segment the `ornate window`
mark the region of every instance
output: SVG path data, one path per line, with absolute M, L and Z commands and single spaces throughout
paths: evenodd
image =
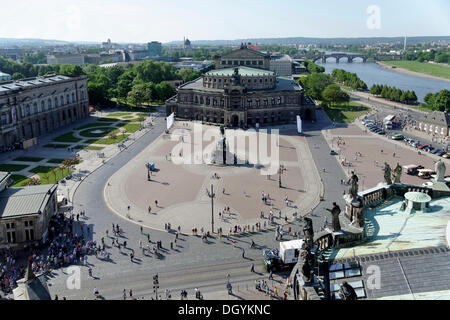
M 54 102 L 55 106 L 56 109 L 58 106 L 58 99 L 56 96 L 54 99 L 55 104 Z
M 35 102 L 34 101 L 33 108 L 33 113 L 36 114 L 39 112 L 38 109 L 37 103 Z
M 45 110 L 45 102 L 43 101 L 41 101 L 41 112 L 44 112 Z
M 31 113 L 30 108 L 30 107 L 27 103 L 25 110 L 26 110 L 26 116 L 30 116 L 30 111 Z
M 75 103 L 76 99 L 75 101 L 75 93 L 72 93 L 72 103 Z
M 48 106 L 47 104 L 48 110 L 50 110 L 52 106 L 52 102 L 50 98 L 48 100 L 48 104 L 47 102 Z
M 210 105 L 210 98 L 208 97 L 206 97 L 206 105 Z
M 200 98 L 200 104 L 204 104 L 204 99 L 202 95 Z
M 198 96 L 195 96 L 194 100 L 195 104 L 198 104 Z

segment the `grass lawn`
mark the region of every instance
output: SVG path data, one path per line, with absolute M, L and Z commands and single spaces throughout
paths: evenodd
M 13 188 L 15 187 L 19 187 L 24 185 L 28 179 L 26 176 L 20 175 L 13 175 L 15 174 L 11 175 L 11 179 L 15 182 L 14 183 L 12 186 Z
M 62 149 L 70 147 L 72 145 L 64 144 L 47 144 L 45 145 L 44 146 L 44 147 L 51 148 L 55 148 Z
M 141 125 L 139 124 L 133 123 L 129 123 L 123 126 L 127 131 L 129 133 L 133 133 L 137 131 L 141 128 Z
M 120 119 L 110 118 L 100 118 L 96 121 L 107 122 L 113 122 L 120 121 Z
M 94 150 L 96 151 L 101 150 L 102 150 L 106 147 L 94 146 L 86 146 L 85 149 L 88 150 Z
M 63 178 L 72 172 L 69 168 L 66 168 L 62 169 L 58 167 L 42 166 L 38 166 L 29 171 L 39 175 L 41 184 L 53 184 L 55 183 L 59 180 Z
M 56 142 L 78 142 L 82 140 L 82 139 L 74 137 L 73 134 L 73 132 L 69 132 L 65 134 L 58 137 L 53 140 Z
M 76 149 L 83 149 L 88 145 L 78 145 L 72 148 Z
M 9 172 L 20 171 L 28 167 L 29 167 L 29 165 L 25 165 L 11 164 L 0 164 L 0 171 Z
M 370 108 L 359 104 L 354 102 L 351 102 L 347 105 L 333 106 L 325 107 L 324 109 L 326 113 L 330 119 L 336 122 L 347 122 L 351 123 L 357 118 L 366 113 L 370 111 Z
M 118 134 L 116 138 L 114 139 L 109 138 L 109 137 L 101 139 L 96 140 L 94 139 L 88 140 L 85 142 L 89 141 L 89 143 L 96 144 L 103 144 L 108 145 L 118 143 L 125 139 L 128 135 L 129 134 L 121 135 L 123 134 Z
M 46 162 L 48 163 L 60 164 L 66 159 L 58 159 L 54 158 L 56 159 L 51 159 Z
M 79 133 L 80 136 L 87 137 L 103 137 L 109 134 L 113 131 L 113 129 L 109 127 L 99 127 L 97 128 L 92 128 L 84 130 Z M 95 131 L 97 130 L 101 130 L 104 132 L 98 133 L 94 133 L 91 131 Z
M 450 67 L 423 62 L 413 61 L 405 61 L 401 60 L 399 61 L 381 61 L 384 63 L 412 71 L 426 74 L 439 77 L 450 79 Z
M 129 116 L 133 117 L 132 113 L 130 112 L 118 112 L 110 114 L 106 117 L 122 117 L 126 116 L 131 117 Z
M 93 123 L 87 124 L 81 127 L 75 129 L 78 130 L 83 130 L 93 128 L 100 127 L 104 127 L 110 125 L 106 123 L 101 123 L 95 122 L 97 123 Z
M 31 162 L 38 162 L 43 160 L 46 158 L 34 157 L 19 157 L 12 160 L 16 161 Z

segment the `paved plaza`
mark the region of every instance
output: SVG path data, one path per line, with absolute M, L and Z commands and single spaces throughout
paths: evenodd
M 434 170 L 435 164 L 438 158 L 425 152 L 418 153 L 414 148 L 406 146 L 403 142 L 389 140 L 376 134 L 366 132 L 359 126 L 355 124 L 351 124 L 345 127 L 328 128 L 324 133 L 330 147 L 339 153 L 336 157 L 337 161 L 342 165 L 343 169 L 347 176 L 351 175 L 351 171 L 355 171 L 360 178 L 360 190 L 368 189 L 375 186 L 379 183 L 384 181 L 384 172 L 383 170 L 385 162 L 389 164 L 393 170 L 399 162 L 401 166 L 414 164 L 423 166 Z M 403 173 L 401 181 L 408 184 L 421 185 L 428 180 Z M 450 160 L 439 158 L 448 163 Z
M 180 226 L 187 232 L 194 228 L 210 230 L 211 222 L 211 201 L 206 192 L 212 185 L 215 193 L 214 206 L 215 227 L 222 227 L 225 233 L 235 225 L 251 225 L 261 220 L 261 211 L 267 219 L 270 212 L 278 217 L 280 210 L 283 218 L 287 215 L 289 219 L 307 214 L 318 204 L 322 186 L 319 175 L 304 137 L 293 135 L 293 129 L 286 129 L 280 136 L 280 162 L 286 169 L 282 176 L 282 189 L 278 184 L 278 174 L 263 175 L 259 169 L 252 165 L 220 166 L 204 164 L 175 164 L 170 155 L 179 141 L 172 141 L 165 135 L 161 136 L 111 177 L 105 188 L 105 199 L 112 210 L 123 217 L 129 215 L 132 220 L 154 229 L 162 229 L 167 222 L 174 228 Z M 192 134 L 190 124 L 178 123 L 171 131 L 183 128 L 185 132 L 184 143 L 195 140 L 189 138 Z M 157 170 L 151 174 L 151 182 L 147 178 L 147 169 L 145 164 L 150 161 L 154 162 Z M 218 215 L 226 207 L 230 207 L 230 214 Z M 262 192 L 270 197 L 266 204 L 262 201 Z M 208 144 L 203 141 L 203 147 Z M 154 204 L 157 199 L 158 205 Z M 246 150 L 248 155 L 248 144 Z

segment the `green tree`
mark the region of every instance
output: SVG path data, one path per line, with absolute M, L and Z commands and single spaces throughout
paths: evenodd
M 12 78 L 13 80 L 17 80 L 25 78 L 25 75 L 19 72 L 15 72 L 14 74 L 13 72 Z
M 306 95 L 316 99 L 322 100 L 322 91 L 329 85 L 333 83 L 331 76 L 327 74 L 313 73 L 313 74 L 303 77 L 299 80 L 303 87 Z
M 442 111 L 450 111 L 450 91 L 445 89 L 440 91 L 435 95 L 434 100 L 434 106 L 437 110 Z
M 328 103 L 332 105 L 337 104 L 339 104 L 349 102 L 350 98 L 348 94 L 344 92 L 343 92 L 339 86 L 335 84 L 330 84 L 323 90 L 322 95 L 324 101 L 328 104 Z

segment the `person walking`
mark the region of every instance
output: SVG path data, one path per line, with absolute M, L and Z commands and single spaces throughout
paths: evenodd
M 245 258 L 245 249 L 242 249 L 242 258 Z
M 255 268 L 254 263 L 252 263 L 251 268 L 251 272 L 254 273 L 255 272 L 254 268 L 254 266 Z

